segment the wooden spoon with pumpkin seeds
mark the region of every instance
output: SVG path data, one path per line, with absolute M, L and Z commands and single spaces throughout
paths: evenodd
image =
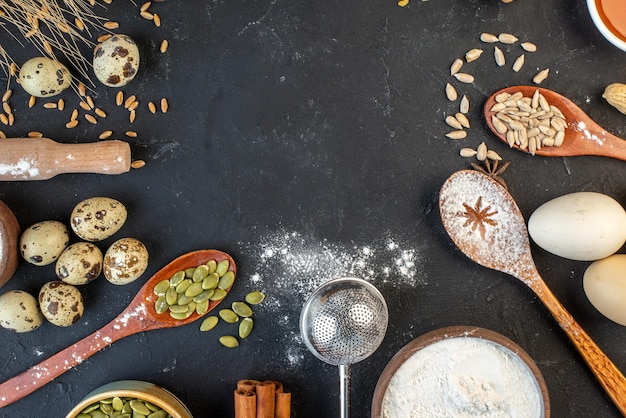
M 603 156 L 626 161 L 626 141 L 608 132 L 591 119 L 585 112 L 569 99 L 551 90 L 534 86 L 513 86 L 497 91 L 486 100 L 484 107 L 484 114 L 487 124 L 497 137 L 514 148 L 523 151 L 543 156 L 556 157 L 581 156 Z M 524 97 L 532 98 L 537 90 L 549 104 L 556 107 L 565 118 L 566 126 L 562 143 L 558 146 L 543 146 L 531 152 L 528 147 L 522 148 L 519 144 L 508 142 L 505 132 L 498 128 L 499 122 L 492 118 L 497 118 L 494 106 L 499 102 L 498 98 L 503 95 L 521 92 Z
M 143 286 L 125 310 L 109 323 L 85 338 L 20 374 L 0 384 L 0 408 L 15 402 L 33 392 L 114 342 L 127 336 L 141 332 L 158 329 L 182 326 L 197 320 L 217 306 L 223 299 L 210 301 L 208 310 L 202 314 L 194 313 L 183 319 L 175 319 L 167 313 L 158 314 L 155 309 L 155 303 L 158 297 L 154 291 L 155 285 L 164 280 L 173 276 L 176 272 L 201 265 L 213 260 L 218 262 L 228 260 L 228 270 L 236 275 L 236 267 L 233 259 L 226 253 L 216 250 L 199 250 L 182 255 L 175 259 L 153 275 Z M 233 285 L 224 289 L 228 293 Z

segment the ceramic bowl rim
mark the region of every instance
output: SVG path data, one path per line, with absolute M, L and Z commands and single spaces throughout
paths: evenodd
M 626 42 L 618 38 L 606 25 L 602 19 L 599 13 L 596 2 L 598 0 L 587 0 L 587 6 L 593 22 L 601 34 L 612 44 L 621 50 L 626 51 Z

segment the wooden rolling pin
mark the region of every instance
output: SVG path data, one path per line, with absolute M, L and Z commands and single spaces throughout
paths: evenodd
M 0 287 L 4 285 L 13 275 L 17 268 L 20 258 L 18 243 L 20 237 L 21 231 L 19 224 L 13 212 L 4 202 L 0 201 Z
M 130 146 L 125 142 L 117 140 L 110 140 L 91 143 L 67 144 L 61 144 L 47 138 L 12 138 L 8 139 L 0 139 L 0 181 L 20 181 L 49 179 L 59 174 L 66 173 L 94 173 L 111 175 L 124 173 L 130 170 L 131 157 Z

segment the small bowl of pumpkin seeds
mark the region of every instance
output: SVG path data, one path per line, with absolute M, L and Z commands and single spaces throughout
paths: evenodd
M 136 380 L 121 380 L 106 384 L 94 390 L 88 394 L 67 414 L 66 418 L 93 418 L 130 417 L 141 416 L 149 418 L 193 418 L 190 411 L 177 397 L 167 390 L 157 385 L 148 382 Z

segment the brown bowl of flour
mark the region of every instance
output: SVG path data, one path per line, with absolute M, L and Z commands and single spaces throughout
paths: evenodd
M 550 418 L 549 396 L 543 376 L 532 358 L 518 345 L 504 336 L 488 329 L 466 326 L 454 326 L 431 331 L 410 342 L 393 357 L 381 374 L 373 395 L 371 418 L 404 418 L 410 416 L 418 416 L 422 418 L 439 418 L 463 416 L 486 416 L 490 417 L 511 416 L 530 418 Z

